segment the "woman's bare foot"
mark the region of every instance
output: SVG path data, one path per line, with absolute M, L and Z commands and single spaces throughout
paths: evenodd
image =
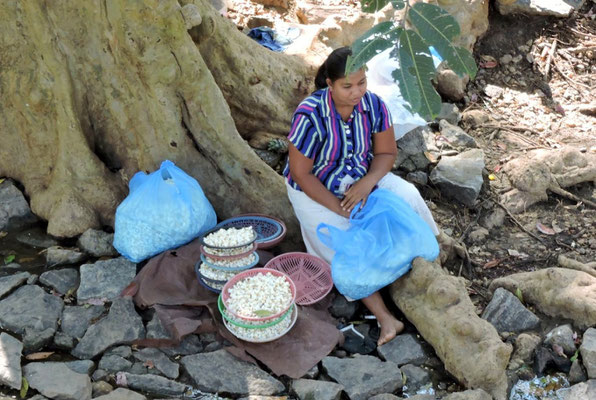
M 380 336 L 376 345 L 380 346 L 392 340 L 398 334 L 404 329 L 404 324 L 400 321 L 396 319 L 391 315 L 384 321 L 379 321 L 381 328 Z

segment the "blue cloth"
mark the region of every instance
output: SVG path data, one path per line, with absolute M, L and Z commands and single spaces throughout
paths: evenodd
M 342 194 L 340 182 L 348 175 L 357 180 L 366 175 L 372 158 L 372 134 L 386 130 L 391 127 L 391 117 L 385 103 L 376 95 L 368 91 L 356 106 L 347 122 L 343 121 L 340 114 L 336 109 L 329 88 L 318 90 L 301 102 L 294 114 L 288 139 L 302 154 L 314 161 L 313 168 L 313 174 L 333 193 L 340 198 Z M 283 174 L 287 179 L 290 186 L 297 190 L 301 190 L 299 186 L 291 177 L 288 162 L 286 165 Z
M 259 43 L 263 46 L 268 48 L 273 51 L 278 52 L 282 52 L 285 48 L 279 42 L 274 39 L 274 32 L 271 28 L 265 27 L 257 27 L 249 30 L 248 36 Z
M 391 191 L 384 189 L 377 189 L 370 194 L 365 205 L 361 211 L 357 205 L 350 215 L 350 227 L 345 231 L 322 222 L 317 228 L 317 235 L 322 242 L 335 251 L 331 264 L 333 282 L 340 293 L 355 300 L 367 297 L 382 288 L 390 284 L 410 270 L 412 260 L 420 256 L 432 262 L 439 254 L 439 246 L 429 225 L 402 199 Z M 326 228 L 329 233 L 323 233 Z

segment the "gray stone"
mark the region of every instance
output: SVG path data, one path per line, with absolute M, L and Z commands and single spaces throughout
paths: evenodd
M 77 288 L 78 282 L 78 272 L 76 269 L 66 268 L 67 269 L 55 270 L 49 271 L 42 273 L 39 279 L 41 283 L 52 288 L 57 292 L 61 294 L 66 294 L 70 291 L 72 291 Z
M 258 149 L 253 149 L 254 152 L 268 165 L 272 168 L 275 168 L 279 163 L 281 160 L 282 154 L 275 152 L 266 150 Z
M 33 227 L 35 228 L 28 229 L 22 232 L 17 235 L 17 241 L 24 244 L 28 245 L 32 247 L 41 248 L 46 248 L 58 245 L 58 241 L 54 238 L 46 233 L 45 231 L 38 227 Z
M 420 171 L 415 171 L 413 172 L 409 172 L 406 177 L 406 180 L 413 183 L 423 186 L 427 184 L 428 182 L 428 175 L 426 172 Z
M 84 251 L 94 257 L 114 257 L 120 255 L 112 245 L 114 234 L 91 228 L 84 232 L 79 238 L 77 242 L 77 246 Z
M 372 397 L 368 400 L 401 400 L 402 398 L 392 394 L 384 393 L 386 394 L 379 394 Z
M 373 356 L 361 355 L 357 354 L 352 358 L 346 358 L 342 359 L 333 357 L 325 357 L 322 361 L 322 366 L 327 375 L 340 384 L 344 386 L 346 392 L 352 400 L 365 400 L 377 394 L 388 393 L 392 393 L 401 387 L 402 378 L 399 367 L 395 363 L 388 361 L 384 362 Z
M 39 275 L 35 274 L 33 274 L 28 278 L 26 283 L 29 285 L 33 285 L 36 284 L 39 278 Z
M 74 249 L 63 248 L 59 246 L 53 246 L 46 249 L 45 253 L 46 259 L 46 266 L 50 267 L 54 267 L 64 265 L 70 265 L 77 264 L 83 261 L 87 258 L 86 254 Z
M 155 348 L 145 348 L 141 350 L 133 353 L 133 355 L 136 359 L 145 363 L 150 362 L 154 365 L 155 368 L 161 372 L 167 377 L 171 379 L 176 379 L 179 375 L 179 365 L 176 363 L 171 361 L 164 353 L 159 350 Z
M 85 264 L 80 267 L 81 280 L 77 295 L 78 302 L 80 303 L 93 298 L 104 298 L 112 300 L 118 297 L 122 291 L 132 280 L 136 274 L 136 264 L 129 261 L 123 257 L 113 259 L 100 261 L 93 264 Z
M 121 372 L 125 372 L 129 371 L 133 364 L 132 362 L 120 356 L 113 354 L 108 355 L 104 355 L 101 359 L 99 363 L 98 368 L 112 373 Z
M 111 393 L 114 389 L 112 385 L 107 382 L 103 381 L 99 381 L 97 382 L 92 382 L 92 397 L 95 398 Z
M 596 399 L 596 379 L 591 379 L 585 382 L 579 383 L 568 388 L 560 389 L 557 392 L 561 399 L 562 400 L 589 400 Z
M 56 330 L 57 326 L 57 322 L 60 317 L 64 305 L 62 299 L 48 294 L 40 287 L 33 285 L 27 285 L 18 289 L 9 296 L 0 302 L 0 326 L 4 329 L 11 331 L 18 334 L 24 334 L 26 328 L 41 332 L 49 328 Z
M 394 165 L 395 168 L 399 168 L 411 172 L 424 169 L 428 166 L 430 162 L 426 157 L 424 153 L 427 150 L 424 132 L 430 130 L 429 126 L 424 126 L 413 129 L 407 133 L 397 141 L 398 151 L 398 156 Z
M 22 381 L 21 360 L 21 356 L 23 348 L 23 344 L 17 339 L 6 333 L 0 333 L 0 385 L 5 385 L 15 389 L 20 390 Z
M 239 360 L 223 349 L 213 352 L 186 356 L 181 359 L 181 363 L 196 385 L 201 390 L 209 392 L 224 392 L 240 396 L 249 394 L 256 395 L 271 395 L 281 392 L 285 389 L 283 384 L 253 364 Z
M 178 346 L 172 347 L 165 347 L 160 349 L 163 353 L 171 357 L 179 355 L 188 355 L 195 354 L 199 353 L 203 351 L 203 346 L 198 336 L 193 334 L 184 337 L 182 341 Z
M 505 2 L 497 0 L 496 3 L 499 13 L 503 15 L 514 14 L 521 14 L 537 16 L 551 16 L 563 18 L 565 17 L 569 17 L 574 10 L 579 10 L 583 5 L 586 0 L 560 0 L 556 1 L 550 0 L 519 0 L 512 2 Z
M 474 390 L 467 390 L 450 394 L 443 398 L 443 400 L 492 400 L 492 396 L 483 390 L 481 389 L 476 389 Z
M 38 394 L 34 396 L 29 399 L 30 400 L 48 400 L 48 398 L 44 396 Z M 3 398 L 2 400 L 4 400 Z
M 117 355 L 121 357 L 126 358 L 130 357 L 132 354 L 132 350 L 130 346 L 128 346 L 122 345 L 124 346 L 119 346 L 112 348 L 105 352 L 106 355 Z
M 124 373 L 128 387 L 131 389 L 142 391 L 150 395 L 161 396 L 178 396 L 183 394 L 186 390 L 186 385 L 177 382 L 160 376 L 148 374 L 149 375 L 139 375 L 128 373 Z
M 97 369 L 93 372 L 92 376 L 92 380 L 95 381 L 101 381 L 105 380 L 109 377 L 109 373 L 106 371 L 102 369 Z
M 454 156 L 444 156 L 430 174 L 430 179 L 432 183 L 438 186 L 442 193 L 448 197 L 453 198 L 468 206 L 473 206 L 475 201 L 479 194 L 483 183 L 482 172 L 485 166 L 483 150 L 478 149 L 473 149 Z
M 586 369 L 588 378 L 592 379 L 596 378 L 596 328 L 588 328 L 584 333 L 582 343 L 580 347 L 580 351 L 582 359 L 583 364 Z
M 130 369 L 129 373 L 137 375 L 144 375 L 149 373 L 148 368 L 141 362 L 135 362 Z
M 16 274 L 2 277 L 0 277 L 0 298 L 4 297 L 7 294 L 17 287 L 22 285 L 32 275 L 27 272 L 21 272 Z
M 499 333 L 506 332 L 521 332 L 534 329 L 538 327 L 540 323 L 540 319 L 533 313 L 524 307 L 517 297 L 505 289 L 499 288 L 496 289 L 490 302 L 485 309 L 481 317 L 489 322 L 496 328 Z
M 66 306 L 62 315 L 61 324 L 61 331 L 68 336 L 79 339 L 83 337 L 92 321 L 93 321 L 101 316 L 105 310 L 104 306 Z
M 588 378 L 586 373 L 582 366 L 580 361 L 577 359 L 572 362 L 572 364 L 568 376 L 569 383 L 573 385 L 574 384 L 586 381 Z
M 94 371 L 95 367 L 95 363 L 90 360 L 74 360 L 76 361 L 65 362 L 64 364 L 69 368 L 75 372 L 82 374 L 89 375 Z
M 544 344 L 551 346 L 556 345 L 561 347 L 566 355 L 569 357 L 573 356 L 576 351 L 576 346 L 573 337 L 574 332 L 570 323 L 565 325 L 559 326 L 550 331 L 546 336 L 544 340 Z
M 147 330 L 147 338 L 154 339 L 172 339 L 172 337 L 162 324 L 158 316 L 157 311 L 153 315 L 152 319 L 148 322 L 146 326 Z
M 24 366 L 24 374 L 31 388 L 35 389 L 45 396 L 53 399 L 68 400 L 87 400 L 91 399 L 92 388 L 89 376 L 75 372 L 69 368 L 63 363 L 47 362 L 49 363 L 31 363 Z
M 223 344 L 220 342 L 211 342 L 206 345 L 203 350 L 204 353 L 213 352 L 219 350 L 223 348 Z
M 351 320 L 357 312 L 358 306 L 358 302 L 353 302 L 347 301 L 345 297 L 341 295 L 337 295 L 333 300 L 332 304 L 329 310 L 335 318 L 343 318 L 347 320 Z
M 33 328 L 27 327 L 24 334 L 22 339 L 23 341 L 24 350 L 27 352 L 37 351 L 51 343 L 53 339 L 55 332 L 55 328 L 48 328 L 42 331 L 38 331 Z
M 436 119 L 440 121 L 444 120 L 448 122 L 453 125 L 457 125 L 460 121 L 462 117 L 459 109 L 456 104 L 450 103 L 442 103 L 440 112 Z
M 0 185 L 0 231 L 11 231 L 19 229 L 36 222 L 37 218 L 33 215 L 25 198 L 18 188 L 14 184 L 11 180 L 4 180 Z
M 141 318 L 136 312 L 131 297 L 117 298 L 113 303 L 111 307 L 108 315 L 95 324 L 90 326 L 83 337 L 75 348 L 71 353 L 76 357 L 84 359 L 90 359 L 101 353 L 111 346 L 118 344 L 128 343 L 145 337 L 145 330 Z
M 292 388 L 296 395 L 301 400 L 339 400 L 343 390 L 343 386 L 333 382 L 321 381 L 306 379 L 300 379 L 292 381 Z
M 468 235 L 469 240 L 473 243 L 481 243 L 485 241 L 489 235 L 489 233 L 488 229 L 482 227 L 478 227 L 470 232 L 469 237 Z
M 412 395 L 417 393 L 421 389 L 430 384 L 431 384 L 431 377 L 429 371 L 425 369 L 411 364 L 408 364 L 400 367 L 402 374 L 406 376 L 406 383 L 403 389 L 405 393 L 406 392 Z
M 465 131 L 457 126 L 451 124 L 445 120 L 441 120 L 439 124 L 441 135 L 446 138 L 449 144 L 453 147 L 458 147 L 477 148 L 478 146 L 474 138 L 466 133 Z
M 73 337 L 63 332 L 59 331 L 59 332 L 55 333 L 53 340 L 54 340 L 54 345 L 58 348 L 60 349 L 69 351 L 73 349 L 75 345 L 75 342 Z
M 382 360 L 393 362 L 399 366 L 406 364 L 422 365 L 428 357 L 423 348 L 419 340 L 412 334 L 403 334 L 397 336 L 389 342 L 381 346 L 377 350 L 379 355 Z
M 136 392 L 123 388 L 117 388 L 117 389 L 105 395 L 98 397 L 94 398 L 94 400 L 146 400 L 146 397 Z

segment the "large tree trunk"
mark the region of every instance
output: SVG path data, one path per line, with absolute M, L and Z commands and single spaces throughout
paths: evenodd
M 61 237 L 75 236 L 90 227 L 113 224 L 115 208 L 127 193 L 127 181 L 138 170 L 154 170 L 163 159 L 170 159 L 199 181 L 220 218 L 251 211 L 276 215 L 286 222 L 290 231 L 286 242 L 296 243 L 300 240 L 298 226 L 287 198 L 282 178 L 259 159 L 238 134 L 228 106 L 209 69 L 188 32 L 183 15 L 192 15 L 194 4 L 187 5 L 184 11 L 176 0 L 115 0 L 72 2 L 4 1 L 0 7 L 0 132 L 2 139 L 0 150 L 0 175 L 15 178 L 24 185 L 34 213 L 48 220 L 48 233 Z M 250 51 L 242 56 L 245 63 L 257 66 L 269 56 L 269 50 L 255 46 L 249 38 L 239 36 L 234 38 Z M 293 61 L 285 66 L 293 77 L 305 69 Z M 208 17 L 215 12 L 205 4 L 196 2 Z M 227 39 L 214 36 L 211 41 L 225 44 Z M 229 73 L 251 76 L 242 68 Z

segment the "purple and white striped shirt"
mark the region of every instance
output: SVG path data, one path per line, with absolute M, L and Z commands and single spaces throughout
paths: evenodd
M 372 134 L 390 129 L 391 123 L 391 117 L 385 103 L 376 95 L 368 90 L 359 103 L 355 107 L 347 122 L 343 121 L 340 114 L 336 109 L 328 88 L 317 90 L 300 103 L 293 116 L 291 129 L 287 139 L 304 155 L 313 160 L 313 168 L 312 173 L 334 194 L 339 197 L 343 195 L 340 189 L 340 183 L 348 174 L 356 181 L 366 175 L 372 159 Z M 294 189 L 301 190 L 299 186 L 291 177 L 288 161 L 285 166 L 283 174 Z

